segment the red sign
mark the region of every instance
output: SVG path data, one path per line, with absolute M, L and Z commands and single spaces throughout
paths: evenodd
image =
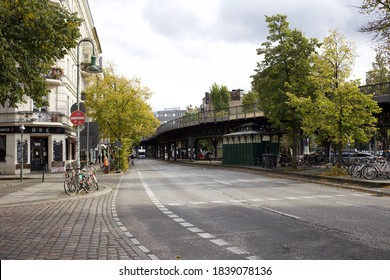
M 81 111 L 75 110 L 77 111 L 72 112 L 70 116 L 70 121 L 76 126 L 78 126 L 84 124 L 85 120 L 85 116 L 83 112 Z

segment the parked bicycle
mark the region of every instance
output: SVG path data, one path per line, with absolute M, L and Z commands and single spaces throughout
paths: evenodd
M 90 164 L 88 170 L 84 169 L 80 169 L 77 175 L 77 169 L 74 164 L 68 164 L 66 167 L 65 179 L 64 184 L 64 188 L 65 192 L 69 195 L 73 195 L 80 192 L 89 193 L 93 192 L 93 191 L 98 189 L 98 184 L 97 180 L 96 173 L 92 167 L 92 164 Z
M 297 159 L 297 165 L 303 167 L 320 167 L 327 164 L 327 158 L 322 155 L 316 154 L 308 154 L 310 155 L 299 156 Z
M 98 190 L 99 188 L 96 172 L 95 166 L 94 168 L 92 161 L 91 163 L 90 161 L 88 168 L 88 175 L 91 179 L 95 189 Z
M 386 159 L 382 158 L 383 159 L 378 159 L 374 161 L 371 165 L 364 168 L 362 172 L 363 177 L 370 180 L 377 179 L 390 179 L 390 167 Z
M 361 158 L 363 159 L 358 159 L 353 162 L 349 165 L 347 169 L 350 176 L 352 177 L 359 178 L 363 178 L 363 170 L 368 166 L 373 164 L 373 162 L 371 159 L 365 158 Z
M 379 179 L 390 179 L 390 166 L 385 158 L 367 159 L 369 158 L 365 159 L 356 161 L 348 167 L 348 171 L 351 177 L 362 178 L 370 180 Z

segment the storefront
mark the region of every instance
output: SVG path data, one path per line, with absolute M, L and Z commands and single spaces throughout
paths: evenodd
M 19 126 L 14 126 L 0 127 L 0 174 L 19 174 L 22 161 L 23 163 L 23 173 L 26 174 L 33 172 L 40 172 L 44 170 L 51 172 L 61 172 L 65 171 L 66 162 L 74 159 L 75 152 L 75 132 L 70 128 L 54 126 L 36 126 L 28 123 L 23 125 L 25 128 L 23 132 Z M 23 153 L 23 162 L 22 160 Z

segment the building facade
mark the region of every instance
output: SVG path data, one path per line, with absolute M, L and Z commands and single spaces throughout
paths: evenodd
M 239 89 L 235 89 L 231 91 L 230 92 L 230 98 L 229 107 L 241 106 L 242 104 L 242 98 L 245 92 L 244 91 L 244 90 Z M 200 107 L 202 111 L 207 111 L 214 110 L 214 109 L 210 95 L 210 93 L 208 92 L 206 92 L 204 98 L 202 99 L 202 103 Z
M 0 106 L 0 174 L 19 174 L 22 167 L 24 173 L 46 170 L 53 172 L 63 172 L 67 163 L 75 160 L 77 139 L 76 128 L 71 124 L 70 117 L 72 107 L 77 101 L 77 73 L 80 73 L 79 93 L 86 87 L 88 78 L 91 74 L 84 72 L 81 68 L 77 69 L 81 63 L 89 63 L 94 48 L 95 55 L 99 56 L 102 51 L 87 0 L 71 0 L 65 1 L 53 0 L 53 2 L 63 6 L 73 12 L 77 12 L 83 20 L 81 27 L 81 39 L 86 38 L 92 41 L 93 45 L 88 42 L 79 42 L 79 60 L 77 53 L 77 48 L 73 49 L 62 59 L 56 62 L 51 71 L 46 76 L 48 91 L 47 98 L 48 106 L 38 108 L 29 97 L 25 97 L 25 103 L 19 104 L 18 108 L 4 107 Z
M 164 110 L 158 111 L 156 112 L 156 116 L 157 118 L 160 122 L 160 124 L 163 124 L 174 119 L 183 117 L 185 115 L 186 111 L 187 110 L 181 110 L 180 107 L 175 107 L 173 108 L 165 108 Z

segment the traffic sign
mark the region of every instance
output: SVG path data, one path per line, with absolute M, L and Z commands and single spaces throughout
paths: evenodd
M 71 113 L 79 109 L 81 111 L 85 114 L 86 112 L 86 108 L 83 102 L 81 102 L 78 104 L 79 103 L 74 103 L 71 107 L 70 111 Z
M 70 117 L 70 121 L 76 126 L 78 126 L 84 124 L 85 120 L 85 116 L 83 112 L 78 110 L 73 112 L 72 112 Z

